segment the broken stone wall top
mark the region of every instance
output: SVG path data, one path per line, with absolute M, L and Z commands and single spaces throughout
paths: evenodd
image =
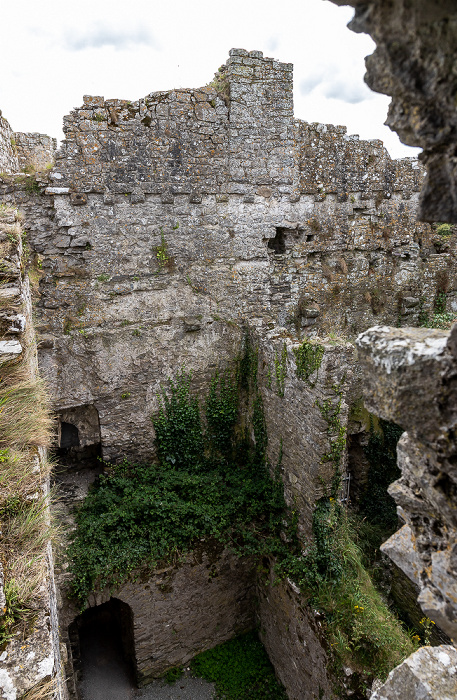
M 17 152 L 15 146 L 14 136 L 11 128 L 7 120 L 2 116 L 0 110 L 0 173 L 13 173 L 18 171 L 18 165 Z
M 407 159 L 393 162 L 380 141 L 359 141 L 358 136 L 347 136 L 345 127 L 306 123 L 293 118 L 293 65 L 262 57 L 261 52 L 232 49 L 226 65 L 221 67 L 213 83 L 200 89 L 161 91 L 134 102 L 86 96 L 82 107 L 64 118 L 65 141 L 57 157 L 58 172 L 63 176 L 59 184 L 75 192 L 97 192 L 161 194 L 165 200 L 181 194 L 189 195 L 191 201 L 198 202 L 204 194 L 214 194 L 224 197 L 232 194 L 246 197 L 287 195 L 295 201 L 303 194 L 337 194 L 344 202 L 349 192 L 360 191 L 368 198 L 375 193 L 390 197 L 392 192 L 404 192 L 406 199 L 419 188 L 423 173 L 415 160 Z
M 47 135 L 33 132 L 32 133 L 14 132 L 14 138 L 16 146 L 19 169 L 21 172 L 32 171 L 40 171 L 48 169 L 54 164 L 54 156 L 57 145 L 57 140 Z

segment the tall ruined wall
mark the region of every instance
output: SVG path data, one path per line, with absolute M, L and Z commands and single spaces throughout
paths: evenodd
M 18 201 L 28 214 L 27 226 L 43 269 L 39 314 L 42 334 L 40 360 L 52 386 L 57 410 L 93 406 L 98 410 L 104 456 L 151 454 L 153 435 L 149 417 L 156 408 L 156 392 L 163 380 L 184 364 L 203 378 L 219 363 L 226 363 L 237 351 L 245 319 L 263 335 L 274 325 L 286 326 L 286 333 L 295 338 L 297 332 L 355 334 L 375 322 L 417 321 L 420 312 L 430 310 L 442 276 L 450 293 L 456 288 L 453 250 L 437 248 L 431 227 L 414 221 L 421 171 L 413 160 L 392 162 L 379 141 L 365 142 L 346 136 L 342 127 L 306 124 L 293 119 L 291 66 L 261 57 L 260 53 L 234 50 L 215 83 L 202 89 L 153 93 L 135 103 L 86 96 L 84 107 L 65 118 L 66 137 L 44 197 L 31 198 L 9 181 L 2 185 L 4 199 Z
M 379 141 L 362 141 L 347 135 L 343 127 L 304 123 L 293 118 L 292 67 L 244 50 L 234 50 L 212 85 L 197 89 L 153 93 L 135 103 L 85 96 L 83 107 L 65 118 L 65 139 L 50 176 L 38 175 L 39 195 L 11 177 L 0 180 L 1 200 L 18 203 L 24 211 L 37 265 L 42 271 L 39 302 L 40 364 L 49 382 L 58 416 L 78 429 L 82 447 L 100 444 L 104 458 L 149 458 L 154 452 L 154 434 L 150 416 L 157 411 L 159 387 L 184 366 L 193 371 L 195 391 L 203 390 L 217 367 L 229 364 L 238 353 L 248 325 L 260 357 L 259 383 L 265 407 L 271 464 L 276 464 L 282 446 L 282 465 L 287 501 L 298 504 L 302 537 L 309 537 L 312 508 L 332 475 L 333 466 L 325 458 L 333 438 L 318 406 L 328 400 L 339 406 L 341 427 L 346 429 L 349 403 L 361 393 L 353 347 L 348 341 L 374 323 L 418 323 L 420 315 L 431 311 L 438 291 L 446 291 L 451 304 L 457 302 L 456 264 L 452 237 L 445 246 L 430 225 L 416 222 L 417 201 L 423 173 L 415 160 L 392 161 Z M 295 352 L 303 335 L 319 338 L 324 351 L 320 369 L 305 381 L 297 376 Z M 285 592 L 272 597 L 281 630 L 292 607 Z M 264 642 L 284 670 L 291 665 L 278 649 L 271 626 L 265 626 Z M 294 654 L 301 657 L 301 630 L 288 639 Z M 268 600 L 261 614 L 268 617 Z
M 11 173 L 19 171 L 17 154 L 13 132 L 7 120 L 3 117 L 0 110 L 0 173 Z

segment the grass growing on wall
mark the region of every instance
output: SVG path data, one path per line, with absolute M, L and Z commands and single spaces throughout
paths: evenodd
M 3 569 L 6 604 L 4 610 L 0 612 L 0 650 L 16 632 L 20 624 L 25 625 L 32 620 L 42 592 L 43 579 L 46 571 L 46 544 L 55 534 L 55 529 L 49 519 L 48 497 L 43 491 L 43 484 L 50 471 L 50 464 L 38 456 L 38 448 L 49 446 L 52 432 L 49 399 L 43 381 L 32 376 L 35 363 L 33 330 L 29 327 L 21 341 L 25 349 L 23 356 L 16 360 L 5 363 L 0 368 L 0 559 Z M 3 229 L 2 218 L 16 216 L 15 210 L 3 206 L 0 212 L 0 225 Z
M 276 678 L 273 667 L 264 649 L 255 632 L 249 632 L 202 653 L 192 660 L 191 667 L 193 674 L 215 684 L 217 700 L 287 700 L 287 696 L 283 688 Z
M 357 536 L 348 513 L 335 498 L 325 498 L 318 503 L 313 516 L 314 541 L 308 551 L 300 557 L 291 556 L 279 564 L 280 575 L 286 574 L 299 585 L 304 594 L 309 596 L 310 605 L 323 613 L 331 650 L 341 664 L 379 678 L 385 678 L 390 670 L 399 663 L 417 647 L 405 632 L 395 615 L 391 612 L 374 585 L 363 563 L 363 555 L 357 543 Z

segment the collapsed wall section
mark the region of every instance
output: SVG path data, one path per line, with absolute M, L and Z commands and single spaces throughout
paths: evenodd
M 18 132 L 14 132 L 14 139 L 16 147 L 18 162 L 18 171 L 23 172 L 30 172 L 50 169 L 54 163 L 54 156 L 57 146 L 57 140 L 47 135 L 34 132 L 30 133 Z

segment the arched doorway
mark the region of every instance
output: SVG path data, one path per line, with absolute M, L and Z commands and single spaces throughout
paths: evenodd
M 133 632 L 133 615 L 130 607 L 125 603 L 112 597 L 107 603 L 88 609 L 76 618 L 69 628 L 77 693 L 80 700 L 126 700 L 132 697 L 135 686 L 136 672 Z
M 98 412 L 94 405 L 89 404 L 60 410 L 57 415 L 57 437 L 56 454 L 60 465 L 68 469 L 94 469 L 101 471 L 98 459 L 101 455 L 101 443 L 99 417 Z

